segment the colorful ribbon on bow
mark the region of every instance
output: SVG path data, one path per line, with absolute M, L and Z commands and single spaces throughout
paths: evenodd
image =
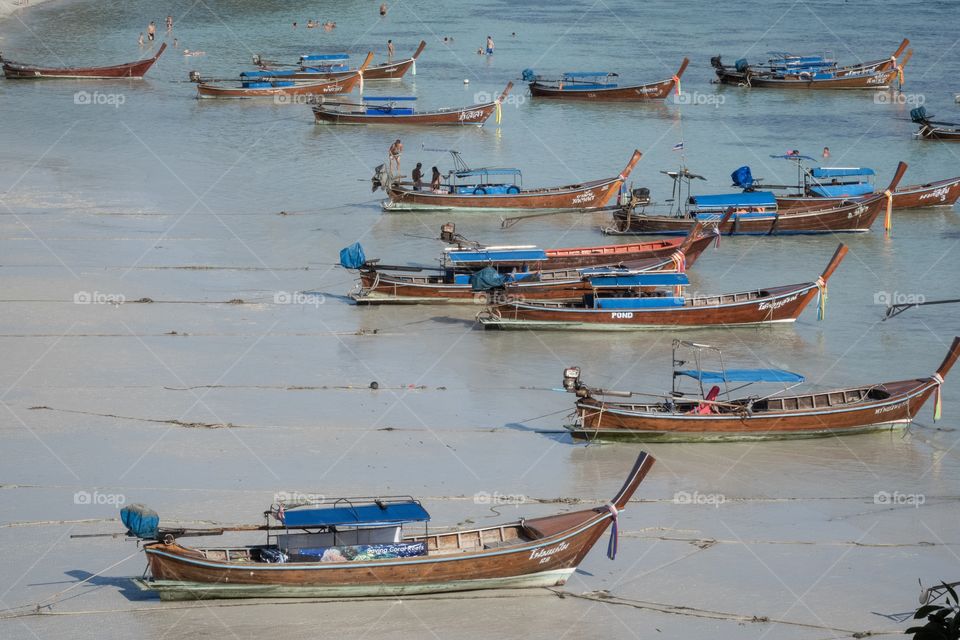
M 719 248 L 720 244 L 721 237 L 722 235 L 719 229 L 719 224 L 713 227 L 713 233 L 715 236 L 714 249 Z
M 679 76 L 673 74 L 672 79 L 675 84 L 676 90 L 676 95 L 679 96 L 681 95 L 681 85 Z
M 613 560 L 615 559 L 618 547 L 618 518 L 619 510 L 611 503 L 604 505 L 604 506 L 611 515 L 612 524 L 611 525 L 611 535 L 609 540 L 607 554 L 609 559 Z
M 939 373 L 935 373 L 931 377 L 936 384 L 934 410 L 934 421 L 940 420 L 942 413 L 942 385 L 944 381 L 943 377 Z
M 496 102 L 495 113 L 495 121 L 498 126 L 501 122 L 502 114 L 502 108 L 501 103 L 499 100 Z
M 893 193 L 888 189 L 883 193 L 887 198 L 887 202 L 884 226 L 886 232 L 889 233 L 892 227 Z
M 816 286 L 818 287 L 818 321 L 822 321 L 825 317 L 825 311 L 828 294 L 826 282 L 821 275 L 816 282 Z
M 675 266 L 675 270 L 679 273 L 685 273 L 686 264 L 684 252 L 676 251 L 671 256 L 671 260 Z M 677 284 L 674 288 L 674 293 L 675 297 L 682 297 L 682 286 Z

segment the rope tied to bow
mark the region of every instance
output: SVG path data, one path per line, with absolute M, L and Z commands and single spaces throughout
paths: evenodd
M 893 193 L 889 188 L 883 192 L 887 199 L 886 212 L 885 216 L 884 229 L 888 234 L 892 227 Z
M 934 373 L 931 378 L 936 385 L 934 408 L 934 422 L 940 420 L 942 413 L 942 386 L 944 382 L 944 378 L 938 373 Z
M 714 245 L 714 249 L 719 248 L 720 244 L 721 237 L 722 235 L 719 228 L 719 223 L 713 227 L 712 231 L 715 237 Z
M 495 108 L 495 121 L 498 126 L 501 122 L 502 116 L 502 109 L 501 100 L 497 100 Z
M 612 524 L 611 525 L 611 533 L 608 545 L 607 555 L 609 559 L 613 560 L 615 559 L 618 547 L 618 539 L 619 535 L 618 528 L 618 518 L 619 512 L 615 505 L 610 502 L 602 507 L 607 510 L 611 515 Z
M 824 320 L 825 316 L 825 312 L 828 294 L 827 282 L 820 276 L 815 283 L 818 289 L 818 299 L 817 303 L 818 307 L 818 321 Z

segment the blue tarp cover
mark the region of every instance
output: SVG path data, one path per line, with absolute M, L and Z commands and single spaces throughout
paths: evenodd
M 418 98 L 411 96 L 367 96 L 363 97 L 364 102 L 381 101 L 414 101 Z
M 240 73 L 240 78 L 268 78 L 292 76 L 296 72 L 293 70 L 269 70 L 265 71 L 245 71 Z
M 476 291 L 486 291 L 502 287 L 506 281 L 505 277 L 492 267 L 485 267 L 485 268 L 471 275 L 470 278 L 471 290 Z
M 731 174 L 731 178 L 735 187 L 736 186 L 745 189 L 750 189 L 753 185 L 754 181 L 751 170 L 749 166 L 742 166 L 737 169 Z
M 577 78 L 588 78 L 601 77 L 616 76 L 617 74 L 609 72 L 565 72 L 563 75 L 564 78 L 568 78 L 572 79 Z
M 349 59 L 349 54 L 305 54 L 300 57 L 300 60 L 305 61 L 343 61 Z
M 340 265 L 345 268 L 350 269 L 359 269 L 365 262 L 365 255 L 362 247 L 359 242 L 355 243 L 345 248 L 340 251 Z
M 447 254 L 451 262 L 458 263 L 490 262 L 505 261 L 513 262 L 522 261 L 542 261 L 547 259 L 547 254 L 542 249 L 525 249 L 523 250 L 488 250 L 466 251 L 452 251 Z
M 606 89 L 619 87 L 617 83 L 579 83 L 577 84 L 566 85 L 561 89 L 564 91 L 586 91 L 598 89 Z
M 680 307 L 684 306 L 684 298 L 668 296 L 666 297 L 617 298 L 595 298 L 594 303 L 594 308 L 599 309 L 623 309 L 625 310 L 636 309 L 674 307 Z
M 755 191 L 742 193 L 695 196 L 691 198 L 698 209 L 711 209 L 735 207 L 776 207 L 776 201 L 774 193 L 766 191 Z
M 806 381 L 804 376 L 783 370 L 775 369 L 731 369 L 724 372 L 693 370 L 676 371 L 675 374 L 689 377 L 709 383 L 732 382 L 777 382 L 798 383 Z
M 156 539 L 158 534 L 159 518 L 158 514 L 151 509 L 142 504 L 132 504 L 122 508 L 120 512 L 121 522 L 128 528 L 127 534 L 143 539 Z
M 411 501 L 386 503 L 382 506 L 375 504 L 365 504 L 319 508 L 291 508 L 285 511 L 284 523 L 287 528 L 300 528 L 341 525 L 354 526 L 370 526 L 429 521 L 431 517 L 419 503 Z
M 868 176 L 875 175 L 874 169 L 862 167 L 817 167 L 810 170 L 810 175 L 815 178 L 828 178 L 858 176 Z
M 837 185 L 824 185 L 811 187 L 810 191 L 819 196 L 824 197 L 857 197 L 873 193 L 873 186 L 867 183 L 853 183 L 855 184 Z
M 624 275 L 590 276 L 590 281 L 593 287 L 623 287 L 646 286 L 661 286 L 688 285 L 689 281 L 686 274 L 676 273 L 647 273 Z

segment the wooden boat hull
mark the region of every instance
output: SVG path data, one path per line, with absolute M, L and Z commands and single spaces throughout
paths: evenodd
M 510 588 L 538 588 L 564 585 L 576 569 L 571 568 L 540 572 L 528 575 L 489 579 L 470 579 L 409 585 L 399 584 L 304 586 L 244 585 L 216 584 L 167 580 L 137 581 L 141 589 L 156 592 L 162 601 L 176 601 L 208 599 L 261 598 L 340 598 L 419 595 L 424 594 Z
M 921 139 L 926 139 L 948 141 L 960 141 L 960 128 L 952 128 L 929 125 L 923 125 L 916 135 Z
M 691 240 L 669 239 L 636 243 L 605 245 L 572 249 L 547 249 L 548 263 L 550 269 L 572 269 L 623 264 L 628 265 L 651 259 L 669 259 L 679 251 L 683 251 L 686 269 L 692 267 L 705 250 L 716 240 L 716 235 L 708 233 Z
M 595 309 L 582 306 L 564 308 L 556 305 L 516 302 L 493 305 L 477 317 L 484 328 L 507 329 L 582 330 L 601 330 L 612 331 L 666 329 L 670 330 L 713 327 L 750 326 L 794 322 L 808 304 L 817 296 L 819 289 L 815 282 L 740 293 L 688 299 L 684 307 L 643 308 L 639 309 Z
M 690 61 L 685 58 L 676 76 L 669 79 L 647 84 L 608 88 L 599 88 L 579 90 L 575 86 L 566 88 L 558 87 L 536 81 L 529 84 L 529 89 L 532 96 L 542 98 L 604 102 L 641 102 L 665 99 L 677 85 L 679 80 Z
M 400 80 L 413 66 L 426 45 L 426 41 L 421 41 L 415 53 L 409 58 L 393 62 L 388 62 L 370 66 L 363 72 L 364 81 L 379 80 Z M 344 71 L 331 72 L 300 70 L 289 76 L 283 77 L 301 80 L 334 80 L 346 78 L 351 74 L 356 73 L 356 69 Z
M 146 73 L 155 63 L 167 47 L 166 43 L 162 43 L 159 49 L 153 57 L 133 62 L 110 66 L 98 67 L 46 68 L 4 60 L 2 64 L 5 77 L 11 79 L 142 79 Z
M 389 198 L 382 206 L 386 211 L 427 210 L 494 210 L 588 211 L 605 207 L 617 197 L 622 186 L 641 156 L 640 151 L 635 151 L 623 173 L 613 178 L 551 188 L 522 190 L 514 194 L 492 194 L 480 195 L 437 193 L 430 191 L 417 191 L 408 185 L 393 183 L 384 186 Z
M 315 122 L 319 124 L 387 125 L 400 126 L 441 126 L 474 125 L 482 126 L 492 115 L 496 107 L 496 102 L 480 105 L 474 105 L 458 109 L 401 115 L 368 115 L 357 113 L 339 113 L 334 109 L 319 107 L 314 108 Z
M 850 232 L 867 232 L 886 207 L 888 199 L 881 194 L 862 201 L 832 206 L 828 201 L 822 206 L 807 204 L 807 208 L 794 208 L 762 215 L 742 216 L 735 212 L 727 221 L 718 223 L 718 230 L 725 235 L 775 235 Z M 614 225 L 606 232 L 614 234 L 686 234 L 696 223 L 696 218 L 637 214 L 617 210 L 614 214 Z
M 889 88 L 897 76 L 897 69 L 882 70 L 861 74 L 850 74 L 832 78 L 820 79 L 782 78 L 764 77 L 736 71 L 730 68 L 716 69 L 719 81 L 723 84 L 746 86 L 757 88 L 770 88 L 812 90 L 873 90 Z
M 236 99 L 253 98 L 270 98 L 300 96 L 334 95 L 351 92 L 360 80 L 361 75 L 357 72 L 352 72 L 352 76 L 339 80 L 324 82 L 313 82 L 297 84 L 290 86 L 255 88 L 229 87 L 206 83 L 200 83 L 197 87 L 199 98 L 232 98 Z
M 867 433 L 875 431 L 903 428 L 909 425 L 936 388 L 936 384 L 930 379 L 889 383 L 881 386 L 898 391 L 892 397 L 851 407 L 841 411 L 831 408 L 785 411 L 773 415 L 725 414 L 694 415 L 690 414 L 658 414 L 634 410 L 629 403 L 604 402 L 595 398 L 586 398 L 576 401 L 577 424 L 566 427 L 577 437 L 619 440 L 672 442 L 769 440 L 810 438 Z M 827 396 L 841 391 L 815 395 Z
M 920 185 L 909 185 L 897 188 L 893 195 L 893 209 L 910 209 L 943 206 L 952 206 L 960 197 L 960 177 L 947 179 Z M 820 203 L 827 205 L 837 206 L 850 201 L 850 198 L 833 198 L 790 196 L 777 196 L 777 209 L 786 210 L 807 207 Z

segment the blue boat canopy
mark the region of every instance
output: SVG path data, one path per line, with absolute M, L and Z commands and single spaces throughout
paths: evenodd
M 874 169 L 862 167 L 850 167 L 846 168 L 840 167 L 816 167 L 810 170 L 810 175 L 815 178 L 829 178 L 859 176 L 870 176 L 875 175 Z
M 272 78 L 293 76 L 296 72 L 293 70 L 269 70 L 265 71 L 245 71 L 240 73 L 240 78 Z
M 770 155 L 771 158 L 780 159 L 796 160 L 799 159 L 814 162 L 817 160 L 813 157 L 796 154 L 782 154 L 780 155 Z
M 665 273 L 654 272 L 650 273 L 644 273 L 624 275 L 617 274 L 590 276 L 590 284 L 597 288 L 648 286 L 681 286 L 689 284 L 688 275 L 681 273 Z
M 291 508 L 285 511 L 283 523 L 288 528 L 300 528 L 332 526 L 362 526 L 366 527 L 396 525 L 408 522 L 425 522 L 430 520 L 430 516 L 418 502 L 410 500 L 401 502 L 373 503 L 317 508 Z
M 305 54 L 300 57 L 300 61 L 345 61 L 349 59 L 349 54 Z
M 580 78 L 612 77 L 618 76 L 618 74 L 610 72 L 564 72 L 562 77 L 571 79 Z
M 776 207 L 776 199 L 773 193 L 768 191 L 754 191 L 732 194 L 723 194 L 696 196 L 690 198 L 698 209 L 725 209 L 731 207 Z
M 831 198 L 858 197 L 871 194 L 875 191 L 873 187 L 870 183 L 848 183 L 850 184 L 827 185 L 820 185 L 811 187 L 810 191 L 818 196 Z
M 414 101 L 418 98 L 411 96 L 364 96 L 363 99 L 365 102 L 384 101 Z
M 496 175 L 511 176 L 520 175 L 521 173 L 520 169 L 508 168 L 496 168 L 482 169 L 475 169 L 455 172 L 456 177 L 460 178 L 474 176 L 485 176 Z
M 546 261 L 548 257 L 543 249 L 504 249 L 502 250 L 453 251 L 446 253 L 452 263 L 490 262 L 507 261 L 511 262 L 524 261 Z
M 802 375 L 778 369 L 729 369 L 724 372 L 697 370 L 685 370 L 675 371 L 675 376 L 685 376 L 709 383 L 734 382 L 754 383 L 759 382 L 771 382 L 800 383 L 806 381 Z

